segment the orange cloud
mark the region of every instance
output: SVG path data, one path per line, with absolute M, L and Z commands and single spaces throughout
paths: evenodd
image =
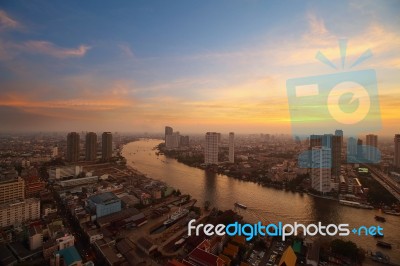
M 82 57 L 92 48 L 89 46 L 81 45 L 77 48 L 67 48 L 59 47 L 50 42 L 44 41 L 28 41 L 24 43 L 16 45 L 20 50 L 25 51 L 31 53 L 35 53 L 48 55 L 59 58 L 76 57 Z
M 20 23 L 9 16 L 4 10 L 0 10 L 0 30 L 10 29 L 14 29 L 19 27 L 20 25 Z

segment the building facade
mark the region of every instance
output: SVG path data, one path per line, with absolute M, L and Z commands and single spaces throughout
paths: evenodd
M 394 166 L 398 168 L 400 168 L 400 134 L 396 134 L 394 138 Z
M 102 135 L 102 160 L 105 161 L 109 161 L 112 157 L 112 133 L 110 132 L 104 132 Z
M 70 162 L 75 162 L 79 161 L 80 145 L 80 137 L 78 133 L 76 132 L 69 132 L 67 136 L 67 149 L 66 160 Z
M 377 145 L 378 147 L 378 136 L 373 134 L 368 134 L 370 135 L 366 135 L 366 159 L 371 162 L 375 162 L 374 163 L 379 161 L 378 154 Z
M 22 177 L 19 177 L 15 178 L 6 178 L 2 180 L 0 180 L 0 204 L 2 204 L 10 202 L 17 200 L 23 200 L 25 197 L 25 182 Z
M 35 220 L 40 219 L 40 200 L 36 198 L 32 198 L 22 201 L 17 201 L 0 205 L 0 227 L 4 227 L 12 225 L 17 225 L 31 220 Z
M 234 136 L 234 132 L 230 132 L 229 135 L 229 161 L 230 163 L 234 163 L 234 153 L 235 147 Z
M 88 161 L 95 161 L 97 158 L 97 134 L 93 132 L 90 132 L 86 134 L 85 149 L 85 160 Z
M 114 193 L 110 192 L 106 192 L 104 193 L 99 193 L 101 194 L 94 195 L 88 198 L 88 204 L 91 210 L 95 212 L 97 218 L 121 211 L 121 201 Z
M 218 133 L 214 132 L 207 132 L 205 138 L 205 164 L 207 165 L 214 164 L 218 164 L 218 152 L 219 142 L 218 144 L 219 137 Z
M 318 191 L 323 193 L 330 192 L 331 188 L 330 184 L 331 182 L 331 149 L 326 147 L 321 146 L 317 146 L 312 148 L 311 155 L 312 159 L 311 164 L 311 184 L 312 188 Z

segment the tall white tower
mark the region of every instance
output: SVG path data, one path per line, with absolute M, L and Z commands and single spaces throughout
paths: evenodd
M 317 146 L 312 148 L 312 155 L 311 182 L 312 188 L 318 191 L 323 193 L 330 192 L 331 172 L 332 161 L 331 154 L 331 149 L 326 147 Z
M 218 164 L 218 133 L 214 132 L 207 132 L 205 138 L 205 164 Z

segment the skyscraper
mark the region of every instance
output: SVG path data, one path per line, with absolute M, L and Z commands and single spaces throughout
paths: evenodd
M 343 138 L 344 136 L 343 131 L 343 130 L 338 129 L 336 130 L 335 131 L 335 136 L 339 136 L 340 138 L 340 149 L 342 153 L 343 147 L 343 141 L 344 143 Z M 340 156 L 341 158 L 341 155 Z
M 166 138 L 165 145 L 166 143 L 166 148 L 169 149 L 178 148 L 180 145 L 180 136 L 179 132 L 174 132 L 171 134 L 169 134 L 165 136 Z
M 173 128 L 168 126 L 166 126 L 165 129 L 165 136 L 164 140 L 166 141 L 166 136 L 168 135 L 172 135 L 173 131 Z
M 66 157 L 67 161 L 71 162 L 75 162 L 79 161 L 80 140 L 80 137 L 78 133 L 74 132 L 70 132 L 67 136 L 67 155 Z
M 394 166 L 398 168 L 400 168 L 400 134 L 396 134 L 394 138 Z
M 234 163 L 234 151 L 235 147 L 234 138 L 234 132 L 230 132 L 229 135 L 229 161 L 230 163 Z
M 330 191 L 331 174 L 331 170 L 330 166 L 331 162 L 331 149 L 326 147 L 318 146 L 312 148 L 312 152 L 311 156 L 312 158 L 311 164 L 312 162 L 311 175 L 311 182 L 312 188 L 320 192 L 325 193 Z
M 378 136 L 373 134 L 368 134 L 370 135 L 366 135 L 366 159 L 372 162 L 378 162 L 379 158 L 378 159 L 377 148 L 378 140 Z
M 111 159 L 112 155 L 112 133 L 110 132 L 104 132 L 102 135 L 102 160 L 104 161 L 108 161 Z
M 357 155 L 357 139 L 352 137 L 350 137 L 347 142 L 347 152 L 348 156 L 352 157 L 356 157 Z
M 218 133 L 214 132 L 207 132 L 205 138 L 205 164 L 209 165 L 210 164 L 218 164 Z
M 332 161 L 332 174 L 336 177 L 338 178 L 340 176 L 341 170 L 341 162 L 342 144 L 343 140 L 342 136 L 338 135 L 334 135 L 331 139 Z
M 86 134 L 85 151 L 85 157 L 86 161 L 95 161 L 97 157 L 97 134 L 93 132 L 90 132 Z

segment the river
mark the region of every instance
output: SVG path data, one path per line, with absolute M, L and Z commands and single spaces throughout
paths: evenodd
M 382 226 L 385 237 L 382 240 L 392 244 L 392 250 L 387 250 L 376 247 L 376 240 L 371 236 L 359 236 L 351 234 L 343 239 L 350 240 L 367 250 L 374 251 L 379 250 L 390 257 L 392 262 L 400 263 L 400 217 L 382 214 L 377 210 L 366 210 L 343 206 L 334 201 L 313 197 L 306 194 L 302 195 L 298 193 L 289 192 L 261 186 L 251 182 L 245 182 L 226 176 L 207 172 L 203 170 L 187 166 L 174 159 L 168 158 L 163 155 L 157 156 L 153 148 L 163 141 L 151 139 L 142 139 L 137 141 L 126 144 L 121 153 L 127 160 L 128 165 L 154 179 L 163 181 L 182 192 L 190 195 L 198 200 L 198 205 L 202 206 L 206 200 L 210 201 L 212 206 L 217 207 L 222 210 L 234 208 L 234 203 L 239 202 L 248 206 L 248 211 L 240 211 L 246 221 L 255 222 L 262 220 L 276 222 L 291 223 L 298 222 L 303 223 L 322 222 L 322 224 L 338 223 L 346 223 L 350 225 L 350 230 L 354 227 L 378 225 Z M 386 223 L 377 223 L 374 218 L 375 214 L 386 217 Z

